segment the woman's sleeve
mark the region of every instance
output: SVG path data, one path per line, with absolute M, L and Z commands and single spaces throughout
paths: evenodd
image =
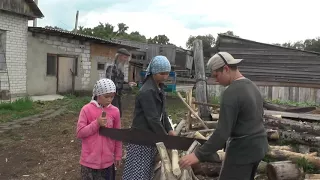
M 151 90 L 147 90 L 147 91 L 140 92 L 138 100 L 142 108 L 146 119 L 153 132 L 163 134 L 167 134 L 167 133 L 160 120 L 160 117 L 157 112 L 156 99 L 156 94 L 155 92 Z

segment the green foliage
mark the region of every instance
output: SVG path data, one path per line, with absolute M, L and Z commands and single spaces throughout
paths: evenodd
M 12 102 L 4 102 L 0 103 L 0 111 L 16 111 L 27 110 L 32 109 L 33 105 L 33 102 L 31 98 L 29 97 L 25 97 L 16 100 Z
M 287 100 L 289 101 L 284 101 L 277 99 L 274 100 L 266 99 L 266 101 L 272 103 L 282 105 L 294 106 L 301 107 L 314 106 L 318 106 L 320 105 L 313 102 L 297 102 L 291 101 Z
M 111 39 L 115 38 L 120 39 L 125 39 L 138 42 L 148 43 L 165 44 L 169 44 L 170 39 L 165 35 L 158 35 L 152 38 L 147 39 L 145 35 L 139 34 L 141 33 L 137 31 L 133 31 L 130 33 L 128 33 L 129 27 L 124 23 L 118 23 L 117 25 L 117 29 L 116 31 L 116 27 L 111 24 L 107 23 L 104 23 L 104 24 L 100 22 L 96 27 L 90 28 L 85 27 L 81 26 L 79 28 L 78 33 L 97 37 L 105 39 Z
M 318 173 L 317 168 L 311 163 L 306 159 L 305 158 L 301 158 L 297 160 L 296 159 L 296 163 L 299 167 L 303 168 L 304 172 L 309 173 Z
M 34 108 L 34 103 L 30 97 L 23 97 L 25 98 L 20 98 L 12 102 L 4 102 L 0 103 L 0 123 L 1 123 L 24 117 L 36 114 L 38 111 L 38 110 Z

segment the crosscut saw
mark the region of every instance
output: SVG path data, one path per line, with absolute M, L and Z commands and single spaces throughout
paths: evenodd
M 206 140 L 193 138 L 183 137 L 177 136 L 173 136 L 162 134 L 157 134 L 152 132 L 141 130 L 131 128 L 129 129 L 120 129 L 101 127 L 99 131 L 100 135 L 102 135 L 118 141 L 120 141 L 127 142 L 132 144 L 143 145 L 156 146 L 156 143 L 161 142 L 163 142 L 167 149 L 174 149 L 187 151 L 191 145 L 195 140 L 202 144 L 206 142 Z

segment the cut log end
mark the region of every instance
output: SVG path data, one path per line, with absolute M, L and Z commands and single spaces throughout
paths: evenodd
M 267 165 L 266 169 L 269 180 L 279 180 L 286 179 L 291 180 L 289 179 L 296 180 L 300 180 L 303 176 L 303 170 L 300 168 L 295 164 L 290 161 L 280 161 L 276 162 L 272 162 Z

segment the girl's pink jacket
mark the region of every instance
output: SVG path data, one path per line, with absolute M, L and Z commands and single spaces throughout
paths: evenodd
M 102 114 L 102 110 L 99 106 L 96 101 L 91 101 L 82 108 L 80 113 L 77 125 L 77 138 L 82 139 L 82 147 L 81 151 L 80 164 L 87 167 L 94 169 L 102 169 L 110 167 L 114 162 L 116 160 L 122 160 L 122 143 L 100 135 L 99 130 L 100 126 L 97 120 Z M 120 113 L 118 108 L 112 105 L 107 106 L 109 107 L 104 107 L 104 111 L 106 112 L 107 116 L 107 128 L 121 128 Z

